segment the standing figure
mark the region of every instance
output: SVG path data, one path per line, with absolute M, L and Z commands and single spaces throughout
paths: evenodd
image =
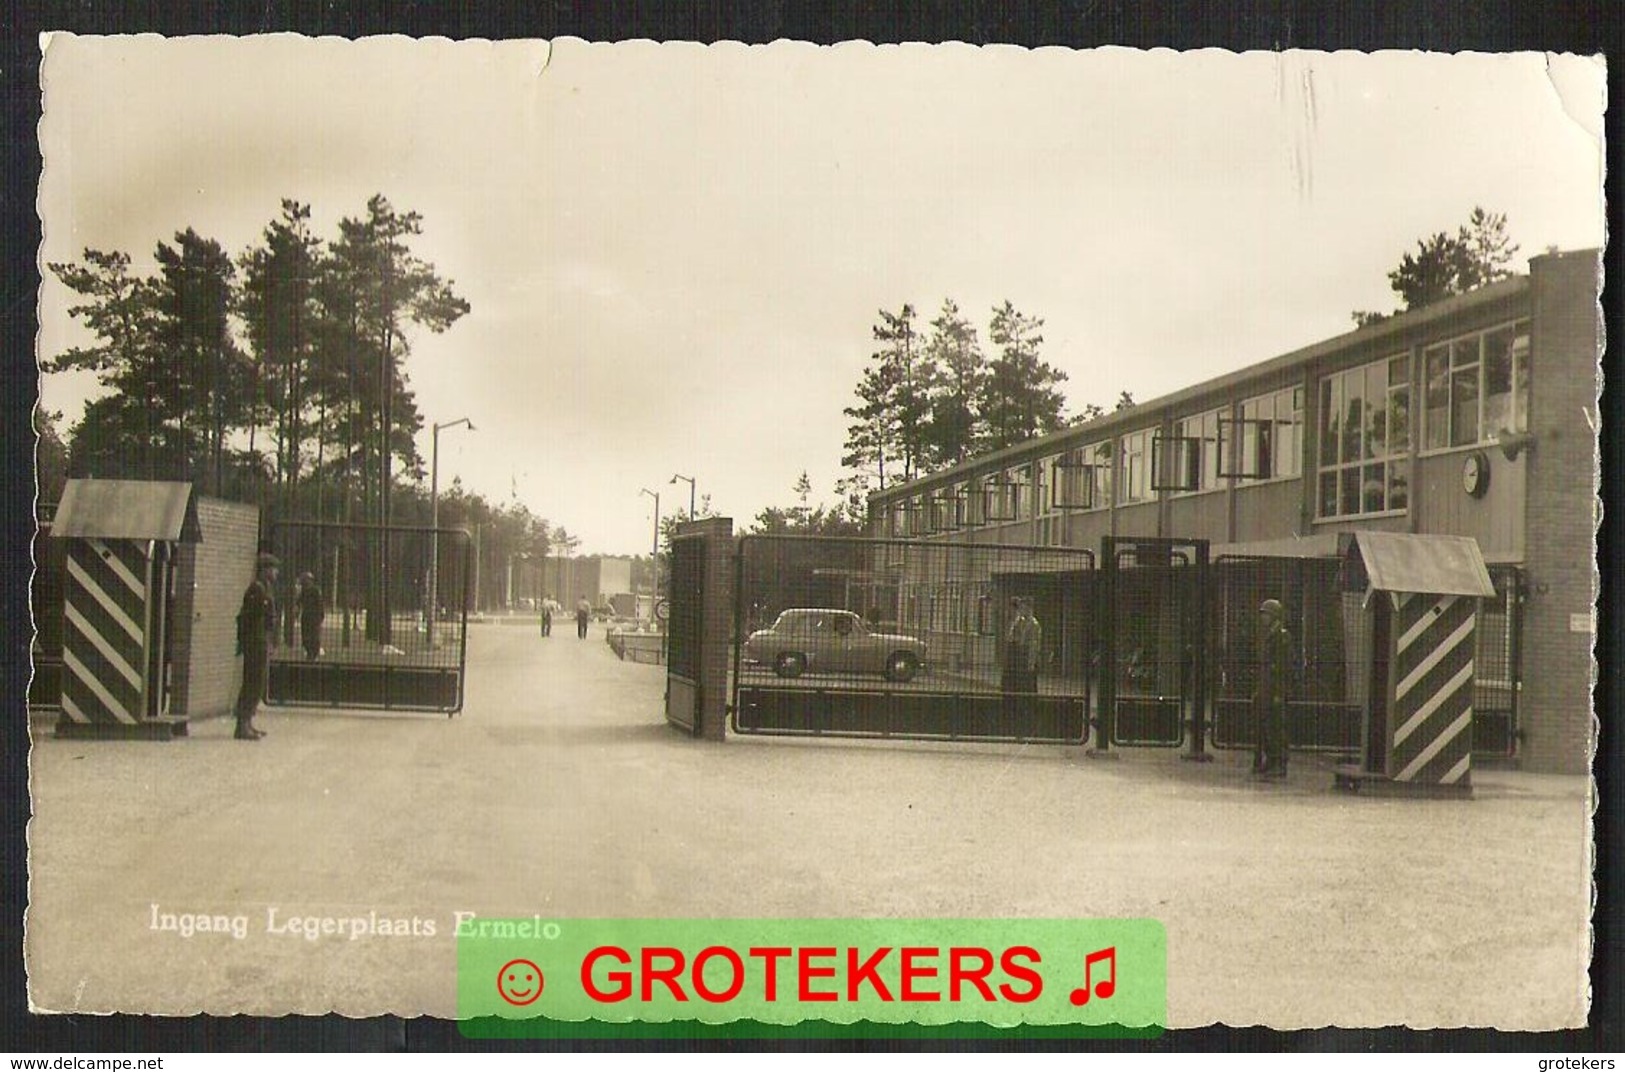
M 1029 696 L 1037 692 L 1037 677 L 1043 630 L 1034 615 L 1030 599 L 1019 597 L 1012 600 L 1011 607 L 1014 616 L 1007 632 L 1003 670 L 1001 677 L 1001 690 L 1006 696 L 1005 708 L 1007 715 L 1014 716 L 1027 708 L 1030 701 L 1018 703 L 1011 698 L 1018 695 Z
M 322 652 L 321 631 L 325 615 L 323 594 L 312 573 L 307 572 L 300 573 L 296 598 L 299 617 L 302 644 L 307 660 L 315 661 Z
M 268 675 L 269 650 L 276 632 L 278 618 L 274 595 L 279 563 L 275 555 L 260 553 L 257 562 L 258 576 L 247 587 L 237 619 L 237 652 L 244 659 L 241 686 L 235 708 L 236 726 L 234 737 L 240 740 L 257 740 L 266 734 L 252 724 L 258 705 L 264 694 Z
M 541 605 L 540 630 L 541 637 L 550 637 L 552 628 L 554 611 L 559 607 L 550 592 L 544 598 Z
M 591 605 L 588 599 L 584 596 L 576 604 L 576 618 L 578 634 L 578 639 L 586 639 L 591 612 Z
M 1286 778 L 1288 757 L 1285 691 L 1288 668 L 1289 639 L 1285 626 L 1283 605 L 1275 599 L 1265 599 L 1259 607 L 1260 651 L 1258 682 L 1254 705 L 1258 731 L 1253 774 L 1270 779 Z

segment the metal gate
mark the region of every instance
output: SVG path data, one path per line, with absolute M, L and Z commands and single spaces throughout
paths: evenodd
M 1374 648 L 1370 622 L 1361 611 L 1361 594 L 1343 591 L 1340 559 L 1224 555 L 1215 560 L 1211 617 L 1214 639 L 1209 678 L 1212 697 L 1212 745 L 1220 749 L 1253 749 L 1258 736 L 1253 700 L 1258 674 L 1258 605 L 1268 597 L 1282 602 L 1291 643 L 1286 690 L 1288 741 L 1293 750 L 1330 753 L 1359 753 L 1369 689 L 1367 675 L 1361 672 Z M 1490 568 L 1497 596 L 1479 603 L 1472 750 L 1480 756 L 1513 756 L 1517 745 L 1521 617 L 1520 570 L 1510 565 Z
M 738 733 L 1082 743 L 1087 737 L 1092 657 L 1097 646 L 1093 555 L 1089 550 L 919 541 L 755 535 L 740 538 L 735 585 L 731 726 Z M 1023 604 L 1038 626 L 1023 625 L 1021 637 L 1038 635 L 1023 668 L 1013 664 L 1012 628 Z
M 1512 757 L 1516 754 L 1520 738 L 1519 699 L 1521 688 L 1521 631 L 1523 602 L 1522 573 L 1516 566 L 1489 566 L 1496 597 L 1479 601 L 1476 635 L 1474 714 L 1472 728 L 1474 753 L 1480 756 Z
M 1102 727 L 1098 749 L 1119 745 L 1180 746 L 1186 739 L 1186 723 L 1193 723 L 1192 750 L 1200 754 L 1204 739 L 1207 630 L 1208 543 L 1203 539 L 1103 537 L 1102 601 L 1103 641 L 1101 648 L 1100 713 Z
M 1282 603 L 1289 639 L 1289 667 L 1284 685 L 1288 744 L 1294 750 L 1342 753 L 1359 751 L 1366 681 L 1359 668 L 1364 666 L 1372 643 L 1366 618 L 1360 611 L 1360 594 L 1343 592 L 1339 559 L 1224 555 L 1215 562 L 1213 619 L 1215 626 L 1213 745 L 1222 749 L 1253 749 L 1259 733 L 1253 704 L 1260 664 L 1259 605 L 1267 598 Z
M 270 704 L 456 712 L 462 708 L 472 558 L 470 537 L 464 530 L 315 522 L 286 522 L 273 525 L 270 545 L 282 562 L 276 598 L 282 616 L 278 639 L 272 651 L 267 696 Z M 306 584 L 315 583 L 315 595 L 300 595 Z

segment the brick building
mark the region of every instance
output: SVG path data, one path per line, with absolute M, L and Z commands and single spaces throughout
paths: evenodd
M 1100 548 L 1104 536 L 1210 540 L 1213 556 L 1332 559 L 1341 537 L 1361 529 L 1475 538 L 1495 577 L 1498 599 L 1486 602 L 1479 642 L 1478 706 L 1504 717 L 1508 748 L 1528 770 L 1585 771 L 1591 727 L 1599 350 L 1599 251 L 1585 250 L 1534 256 L 1528 273 L 1252 365 L 1148 402 L 884 490 L 870 499 L 871 535 L 909 540 Z M 904 626 L 924 627 L 922 605 L 900 596 L 897 615 Z

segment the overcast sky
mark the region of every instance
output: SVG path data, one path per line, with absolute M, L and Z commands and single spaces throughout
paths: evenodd
M 1045 321 L 1044 358 L 1068 374 L 1069 413 L 1127 390 L 1141 401 L 1351 329 L 1350 310 L 1394 308 L 1386 274 L 1422 235 L 1459 226 L 1476 204 L 1507 215 L 1521 254 L 1602 245 L 1602 61 L 1552 56 L 1084 51 L 957 46 L 611 44 L 370 40 L 56 37 L 46 48 L 42 262 L 75 259 L 85 247 L 126 250 L 149 272 L 154 244 L 189 226 L 237 253 L 257 242 L 285 196 L 309 203 L 323 239 L 376 192 L 425 219 L 415 250 L 451 279 L 473 310 L 444 335 L 417 334 L 406 368 L 426 422 L 471 417 L 478 430 L 442 433 L 441 472 L 502 503 L 512 496 L 583 538 L 582 552 L 646 552 L 653 504 L 638 489 L 661 491 L 664 513 L 688 499 L 671 474 L 694 475 L 715 509 L 743 526 L 765 505 L 787 505 L 803 468 L 820 498 L 832 499 L 853 388 L 871 351 L 876 310 L 914 303 L 924 326 L 951 297 L 985 334 L 990 309 L 1005 300 Z M 65 291 L 47 274 L 41 302 L 41 353 L 50 356 L 76 341 Z M 42 400 L 72 423 L 96 388 L 92 377 L 48 375 Z

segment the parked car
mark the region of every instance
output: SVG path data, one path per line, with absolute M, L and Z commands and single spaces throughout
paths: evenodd
M 833 609 L 797 608 L 782 611 L 771 627 L 750 633 L 742 656 L 748 661 L 771 667 L 780 677 L 795 678 L 806 672 L 879 673 L 896 682 L 910 681 L 926 664 L 926 644 L 911 636 L 874 631 L 854 612 Z

